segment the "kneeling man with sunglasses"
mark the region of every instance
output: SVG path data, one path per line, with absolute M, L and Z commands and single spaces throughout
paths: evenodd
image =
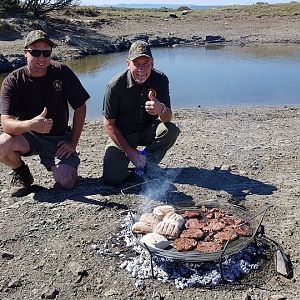
M 24 52 L 27 61 L 27 65 L 9 74 L 3 82 L 1 89 L 1 120 L 3 132 L 0 136 L 0 161 L 12 170 L 11 191 L 11 196 L 21 197 L 29 193 L 33 179 L 32 174 L 22 158 L 29 155 L 38 154 L 42 163 L 48 171 L 52 171 L 55 180 L 57 184 L 67 189 L 73 188 L 77 177 L 77 170 L 80 160 L 76 152 L 76 148 L 84 125 L 86 113 L 86 102 L 90 97 L 72 70 L 64 64 L 52 61 L 50 57 L 54 43 L 44 31 L 34 30 L 29 33 L 25 41 Z M 69 115 L 69 106 L 74 110 L 72 127 L 68 127 Z

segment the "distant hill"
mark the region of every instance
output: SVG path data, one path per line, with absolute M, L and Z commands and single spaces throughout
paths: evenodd
M 149 4 L 145 3 L 141 4 L 125 4 L 119 3 L 121 4 L 113 5 L 100 5 L 98 6 L 105 7 L 117 7 L 126 8 L 151 9 L 158 9 L 164 7 L 172 9 L 176 9 L 183 6 L 186 6 L 194 10 L 202 10 L 220 7 L 221 6 L 203 6 L 191 4 L 173 5 L 175 4 Z

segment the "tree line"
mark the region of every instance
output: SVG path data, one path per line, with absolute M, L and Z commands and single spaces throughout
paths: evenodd
M 67 7 L 78 3 L 78 0 L 0 0 L 0 15 L 9 15 L 15 12 L 21 12 L 33 15 L 34 17 L 38 18 L 44 15 L 49 12 L 62 9 Z

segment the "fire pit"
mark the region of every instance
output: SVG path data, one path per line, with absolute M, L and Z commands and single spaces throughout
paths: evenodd
M 172 264 L 186 264 L 200 267 L 209 264 L 217 266 L 218 271 L 214 270 L 213 273 L 216 272 L 219 274 L 215 279 L 210 279 L 213 281 L 230 282 L 230 274 L 228 278 L 228 261 L 235 261 L 237 257 L 249 256 L 249 248 L 253 253 L 261 246 L 257 246 L 257 237 L 263 235 L 263 226 L 261 225 L 266 212 L 271 206 L 266 207 L 258 213 L 254 213 L 244 208 L 227 202 L 215 201 L 204 201 L 192 207 L 174 206 L 176 214 L 182 214 L 186 211 L 194 212 L 201 210 L 202 206 L 208 209 L 218 209 L 226 211 L 231 215 L 244 221 L 235 227 L 246 225 L 250 228 L 251 232 L 248 236 L 240 236 L 235 240 L 225 242 L 219 251 L 205 253 L 194 250 L 188 251 L 180 251 L 176 250 L 171 242 L 170 248 L 162 249 L 146 244 L 141 241 L 142 234 L 137 234 L 132 231 L 132 225 L 139 221 L 140 217 L 140 213 L 136 213 L 130 212 L 129 231 L 134 242 L 147 254 L 150 259 L 150 264 L 149 269 L 153 278 L 155 278 L 154 269 L 157 270 L 157 263 L 164 266 Z M 252 266 L 247 261 L 247 265 L 240 265 L 241 272 L 246 274 Z M 140 267 L 134 266 L 137 262 L 127 268 L 133 269 Z M 160 203 L 154 202 L 149 206 L 158 206 Z M 171 205 L 170 200 L 162 204 Z M 141 256 L 144 257 L 145 253 Z

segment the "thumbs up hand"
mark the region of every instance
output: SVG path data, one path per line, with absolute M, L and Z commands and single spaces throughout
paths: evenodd
M 43 110 L 39 115 L 30 120 L 30 131 L 34 131 L 40 133 L 49 133 L 53 125 L 53 120 L 50 118 L 47 119 L 46 117 L 47 113 L 47 109 L 45 106 Z

